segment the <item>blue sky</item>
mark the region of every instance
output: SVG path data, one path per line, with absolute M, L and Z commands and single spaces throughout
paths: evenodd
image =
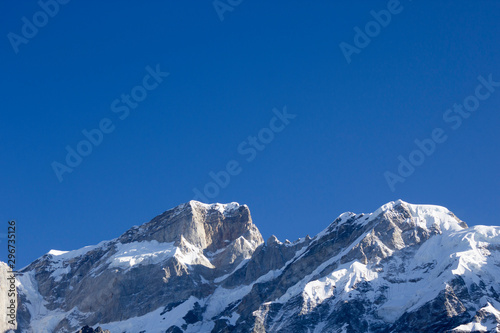
M 500 147 L 500 89 L 482 84 L 478 77 L 500 82 L 499 1 L 427 1 L 365 1 L 342 5 L 331 1 L 305 2 L 224 1 L 217 2 L 219 14 L 211 1 L 86 2 L 72 1 L 48 8 L 52 15 L 39 14 L 42 9 L 36 1 L 1 1 L 0 20 L 4 37 L 0 45 L 1 90 L 0 149 L 0 219 L 4 224 L 0 233 L 6 233 L 8 220 L 17 220 L 17 265 L 18 269 L 52 249 L 70 250 L 118 236 L 133 225 L 141 224 L 166 210 L 194 198 L 196 188 L 212 202 L 237 202 L 249 204 L 254 221 L 266 238 L 275 233 L 281 241 L 318 233 L 344 211 L 370 212 L 391 200 L 444 205 L 470 224 L 498 225 Z M 437 128 L 447 140 L 429 145 L 427 155 L 419 152 L 415 140 L 426 142 Z M 398 172 L 399 156 L 408 161 L 411 155 L 417 166 L 403 177 Z M 67 165 L 67 147 L 88 154 Z M 475 111 L 459 113 L 452 106 L 466 102 Z M 358 50 L 345 58 L 340 44 L 345 43 Z M 399 177 L 392 189 L 386 179 L 387 171 Z M 84 130 L 94 134 L 96 145 L 85 142 Z M 62 171 L 60 182 L 53 166 L 55 161 Z M 35 18 L 39 26 L 36 32 L 28 30 Z M 385 22 L 375 24 L 372 10 Z M 225 177 L 219 173 L 229 167 L 232 173 Z M 209 173 L 220 175 L 218 186 Z M 289 118 L 279 119 L 286 108 Z M 1 251 L 0 259 L 6 260 L 6 251 Z M 474 97 L 477 89 L 482 99 Z

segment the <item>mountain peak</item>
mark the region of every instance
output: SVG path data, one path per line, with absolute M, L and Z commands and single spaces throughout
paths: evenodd
M 422 227 L 428 228 L 435 226 L 445 230 L 460 230 L 468 227 L 467 224 L 458 218 L 449 210 L 445 207 L 437 205 L 421 204 L 411 204 L 400 199 L 395 201 L 392 201 L 382 206 L 370 215 L 376 217 L 382 214 L 390 216 L 397 216 L 408 219 L 408 221 L 417 223 Z
M 468 227 L 466 223 L 458 218 L 450 211 L 446 208 L 438 205 L 412 204 L 399 199 L 399 200 L 388 202 L 380 207 L 372 213 L 365 214 L 365 213 L 358 214 L 351 212 L 345 212 L 340 215 L 326 228 L 314 237 L 317 240 L 328 234 L 345 227 L 347 225 L 355 225 L 360 228 L 368 225 L 391 221 L 397 224 L 409 224 L 410 226 L 419 227 L 428 230 L 432 228 L 436 229 L 440 232 L 445 231 L 457 231 Z
M 207 204 L 192 200 L 165 212 L 155 217 L 151 221 L 140 226 L 131 228 L 119 238 L 119 242 L 126 243 L 137 241 L 150 241 L 154 240 L 160 243 L 172 243 L 179 244 L 182 237 L 191 244 L 199 248 L 214 252 L 226 246 L 240 237 L 244 237 L 259 244 L 263 242 L 261 234 L 252 222 L 250 211 L 246 205 L 241 205 L 235 202 L 224 204 L 217 203 Z
M 399 200 L 385 204 L 371 214 L 344 213 L 314 238 L 305 237 L 293 242 L 281 242 L 272 235 L 264 246 L 262 237 L 252 220 L 247 206 L 235 203 L 223 204 L 207 204 L 191 201 L 164 212 L 145 224 L 132 228 L 118 238 L 70 252 L 52 251 L 23 270 L 18 277 L 20 304 L 18 319 L 20 327 L 30 328 L 36 332 L 73 332 L 85 325 L 100 326 L 113 332 L 229 332 L 317 332 L 458 331 L 472 327 L 500 325 L 500 269 L 500 228 L 481 226 L 470 228 L 446 208 L 433 205 L 416 205 Z
M 241 207 L 248 210 L 248 206 L 244 205 L 240 205 L 240 204 L 236 202 L 226 203 L 228 204 L 216 203 L 208 204 L 193 200 L 192 200 L 187 203 L 177 207 L 184 207 L 188 205 L 193 209 L 201 209 L 209 212 L 211 211 L 215 211 L 227 216 L 232 214 L 236 211 Z

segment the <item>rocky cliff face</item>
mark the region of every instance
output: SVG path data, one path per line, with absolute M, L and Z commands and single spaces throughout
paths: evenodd
M 117 239 L 69 252 L 51 251 L 24 269 L 18 280 L 19 299 L 18 332 L 75 332 L 84 325 L 99 326 L 113 333 L 193 332 L 336 332 L 497 331 L 500 325 L 500 227 L 477 226 L 470 228 L 444 207 L 409 204 L 401 201 L 389 203 L 371 214 L 344 213 L 317 236 L 283 243 L 273 236 L 265 243 L 251 219 L 248 207 L 234 203 L 208 205 L 192 201 L 166 212 L 141 226 L 132 228 Z

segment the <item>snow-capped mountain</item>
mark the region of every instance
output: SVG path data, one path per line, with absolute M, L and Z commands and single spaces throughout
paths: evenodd
M 248 207 L 237 203 L 209 205 L 191 201 L 158 216 L 148 223 L 132 228 L 116 239 L 68 252 L 52 250 L 23 269 L 17 281 L 19 303 L 17 332 L 76 332 L 84 326 L 100 327 L 113 333 L 258 332 L 500 332 L 500 227 L 475 226 L 470 228 L 446 208 L 428 205 L 414 205 L 399 201 L 389 203 L 370 214 L 344 213 L 314 238 L 306 237 L 293 242 L 280 242 L 274 235 L 264 242 L 257 228 L 252 222 Z M 5 274 L 5 266 L 0 265 L 0 275 Z

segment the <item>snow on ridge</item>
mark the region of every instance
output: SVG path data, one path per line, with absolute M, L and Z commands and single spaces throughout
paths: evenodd
M 417 205 L 405 203 L 405 204 L 413 218 L 418 222 L 416 223 L 422 226 L 422 227 L 429 228 L 436 225 L 442 230 L 452 231 L 456 231 L 463 230 L 464 226 L 461 225 L 461 221 L 457 218 L 446 208 L 441 206 L 433 205 Z
M 171 209 L 172 210 L 174 211 L 172 215 L 171 214 L 170 219 L 174 218 L 176 216 L 181 214 L 190 204 L 189 203 L 185 203 Z
M 125 244 L 119 243 L 115 243 L 116 253 L 109 258 L 108 259 L 109 267 L 114 267 L 126 269 L 132 268 L 134 266 L 140 264 L 153 264 L 158 263 L 174 255 L 175 251 L 178 248 L 172 245 L 175 243 L 160 243 L 155 240 L 150 241 L 134 242 Z
M 301 237 L 301 238 L 294 240 L 296 241 L 291 242 L 287 239 L 285 239 L 285 246 L 290 247 L 300 244 L 306 241 L 306 237 Z
M 393 321 L 403 313 L 414 311 L 433 299 L 444 289 L 443 282 L 451 281 L 458 275 L 469 285 L 473 283 L 478 284 L 482 281 L 486 281 L 493 286 L 497 286 L 499 282 L 500 270 L 494 262 L 495 260 L 484 247 L 488 243 L 500 242 L 500 227 L 487 227 L 481 226 L 478 228 L 474 227 L 436 236 L 424 242 L 414 255 L 412 264 L 413 268 L 409 267 L 408 272 L 399 278 L 406 279 L 404 287 L 398 287 L 397 293 L 391 295 L 390 300 L 378 309 L 379 314 L 384 316 L 384 320 Z M 424 273 L 416 269 L 427 262 L 434 262 L 438 264 L 428 272 Z M 489 235 L 488 242 L 477 242 L 478 229 L 483 231 L 487 230 Z M 412 281 L 418 280 L 414 283 L 407 283 Z M 497 229 L 495 231 L 489 229 Z
M 493 226 L 477 225 L 470 228 L 471 229 L 475 232 L 476 238 L 481 241 L 485 241 L 491 244 L 500 244 L 500 226 Z
M 342 289 L 342 301 L 352 296 L 350 293 L 358 293 L 355 288 L 356 284 L 362 281 L 371 281 L 378 278 L 378 273 L 371 270 L 368 266 L 357 261 L 342 264 L 335 270 L 329 274 L 317 280 L 310 280 L 304 287 L 302 293 L 304 300 L 303 311 L 309 312 L 324 301 L 332 297 Z
M 314 237 L 317 239 L 328 233 L 332 224 L 341 225 L 354 216 L 359 223 L 365 224 L 385 213 L 393 211 L 398 207 L 401 206 L 408 209 L 412 218 L 409 222 L 414 223 L 426 229 L 427 229 L 437 224 L 441 229 L 455 231 L 465 229 L 460 224 L 462 221 L 455 217 L 454 214 L 445 207 L 437 205 L 417 204 L 411 204 L 399 199 L 398 200 L 389 202 L 380 207 L 372 213 L 364 214 L 366 213 L 356 214 L 352 212 L 347 212 L 343 213 L 331 224 L 317 235 Z
M 180 262 L 187 266 L 197 264 L 201 264 L 208 267 L 213 268 L 213 266 L 207 258 L 203 254 L 201 250 L 187 241 L 184 237 L 181 237 L 181 242 L 179 246 L 174 246 L 175 242 L 165 243 L 161 243 L 156 240 L 126 243 L 115 243 L 116 253 L 107 259 L 110 268 L 120 268 L 128 270 L 135 266 L 140 265 L 158 264 L 166 260 L 175 256 Z
M 54 250 L 50 250 L 47 254 L 52 256 L 52 259 L 61 260 L 65 260 L 78 257 L 86 254 L 89 252 L 98 248 L 102 248 L 110 243 L 115 240 L 114 239 L 112 240 L 108 240 L 102 241 L 95 245 L 89 245 L 78 249 L 66 251 Z
M 48 260 L 48 268 L 51 272 L 50 276 L 54 279 L 55 282 L 59 282 L 64 275 L 68 274 L 71 270 L 71 266 L 67 262 L 75 258 L 81 257 L 85 255 L 89 252 L 95 250 L 95 249 L 104 247 L 112 241 L 103 241 L 95 245 L 85 246 L 81 248 L 73 250 L 68 251 L 64 251 L 52 249 L 38 260 Z M 22 269 L 23 271 L 26 267 Z
M 480 322 L 476 320 L 471 322 L 467 324 L 463 324 L 453 329 L 452 332 L 494 332 L 497 328 L 497 322 L 493 321 L 491 317 L 487 319 Z M 498 310 L 499 306 L 495 307 L 489 302 L 486 303 L 488 304 L 479 310 L 480 311 L 489 314 L 493 317 L 498 321 L 500 320 L 500 311 Z M 497 302 L 491 301 L 495 303 Z
M 371 299 L 376 295 L 377 287 L 386 286 L 389 293 L 388 300 L 378 308 L 378 315 L 388 322 L 393 322 L 405 312 L 412 312 L 419 308 L 436 297 L 444 288 L 443 281 L 451 281 L 457 276 L 461 276 L 469 286 L 472 282 L 479 285 L 481 281 L 486 281 L 488 285 L 499 285 L 500 267 L 500 260 L 492 256 L 488 249 L 488 245 L 500 244 L 500 226 L 475 226 L 468 229 L 452 230 L 448 233 L 439 235 L 424 242 L 413 256 L 411 265 L 406 272 L 399 275 L 400 282 L 384 281 L 384 276 L 393 269 L 386 265 L 382 271 L 376 272 L 371 270 L 371 265 L 367 266 L 356 261 L 341 265 L 324 277 L 305 283 L 309 277 L 305 278 L 286 292 L 291 294 L 286 300 L 300 292 L 304 298 L 302 311 L 309 312 L 324 301 L 328 299 L 335 299 L 335 294 L 348 295 L 354 291 L 348 287 L 361 280 L 368 281 L 375 280 L 373 285 L 374 291 L 370 291 L 365 295 Z M 432 262 L 437 263 L 430 270 L 425 272 L 418 268 Z M 330 260 L 339 260 L 337 257 Z M 340 293 L 338 287 L 343 289 Z M 472 327 L 473 323 L 468 326 Z
M 304 277 L 294 285 L 289 287 L 283 295 L 273 302 L 283 304 L 289 301 L 293 297 L 303 292 L 306 285 L 311 281 L 313 277 L 317 275 L 321 272 L 327 267 L 337 261 L 338 261 L 350 251 L 352 250 L 355 245 L 359 243 L 362 239 L 366 237 L 370 231 L 367 231 L 361 235 L 349 246 L 343 249 L 341 252 L 325 261 L 323 263 L 316 267 L 316 269 Z M 305 247 L 296 254 L 297 255 L 288 262 L 291 262 L 300 258 L 305 251 Z M 281 269 L 285 269 L 288 263 Z
M 225 204 L 219 203 L 214 203 L 208 204 L 198 201 L 194 200 L 190 200 L 190 201 L 179 205 L 166 211 L 165 213 L 172 212 L 168 219 L 171 219 L 181 214 L 189 208 L 193 209 L 196 208 L 200 208 L 207 212 L 214 210 L 217 211 L 226 216 L 230 215 L 241 206 L 248 207 L 245 205 L 241 205 L 237 202 L 233 202 Z M 140 226 L 133 226 L 138 228 Z
M 499 262 L 491 266 L 485 271 L 484 267 L 487 267 L 489 261 L 493 260 L 494 263 L 495 258 L 491 257 L 491 253 L 488 249 L 488 245 L 500 245 L 500 227 L 496 226 L 474 226 L 474 227 L 454 233 L 447 239 L 449 243 L 450 252 L 454 251 L 454 256 L 457 260 L 457 267 L 451 271 L 456 275 L 469 275 L 475 283 L 479 283 L 479 279 L 475 274 L 480 272 L 483 279 L 491 280 L 493 282 L 498 283 L 498 276 L 500 276 L 500 268 L 496 268 Z
M 314 241 L 316 241 L 322 238 L 322 237 L 330 232 L 333 225 L 340 225 L 347 221 L 347 220 L 352 217 L 357 215 L 351 212 L 344 212 L 331 223 L 330 225 L 313 237 Z
M 419 208 L 431 211 L 446 213 L 450 213 L 450 211 L 445 207 L 437 205 L 421 204 L 414 204 L 406 202 L 400 199 L 389 202 L 385 204 L 380 207 L 370 215 L 377 216 L 387 211 L 393 210 L 400 206 L 407 207 L 411 210 L 418 210 Z
M 409 204 L 400 199 L 397 199 L 399 200 L 389 202 L 381 206 L 375 211 L 370 215 L 377 216 L 381 214 L 384 212 L 392 210 L 397 207 L 401 205 L 405 205 Z
M 250 259 L 246 258 L 248 259 L 244 259 L 240 262 L 236 268 L 235 268 L 230 272 L 224 275 L 214 279 L 214 283 L 219 283 L 223 281 L 237 271 L 246 265 L 250 260 Z
M 67 251 L 51 250 L 46 254 L 53 256 L 52 257 L 52 261 L 57 261 L 66 260 L 77 257 L 81 256 L 99 247 L 105 243 L 103 242 L 102 242 L 97 245 L 92 245 L 83 247 L 79 249 Z
M 69 251 L 51 250 L 41 258 L 48 257 L 50 264 L 51 269 L 55 271 L 59 269 L 65 269 L 67 265 L 64 265 L 65 262 L 72 259 L 83 256 L 89 252 L 98 248 L 103 247 L 111 241 L 102 241 L 96 245 L 92 245 L 83 247 L 79 249 Z
M 241 206 L 247 206 L 245 205 L 241 205 L 237 202 L 233 202 L 225 204 L 218 203 L 206 204 L 198 201 L 192 200 L 188 203 L 193 207 L 194 206 L 200 207 L 207 211 L 213 210 L 217 211 L 226 216 L 230 215 Z
M 54 255 L 52 256 L 57 256 L 65 254 L 69 252 L 70 251 L 63 251 L 52 249 L 46 254 Z

